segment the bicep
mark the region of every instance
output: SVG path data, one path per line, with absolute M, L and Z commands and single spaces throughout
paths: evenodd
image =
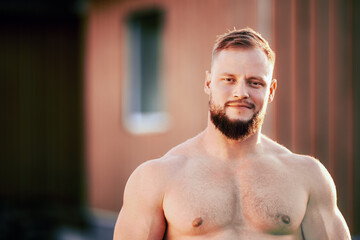
M 138 210 L 128 209 L 123 207 L 120 213 L 115 226 L 114 235 L 114 240 L 126 240 L 130 239 L 149 240 L 156 240 L 163 239 L 164 234 L 166 226 L 164 217 L 162 213 L 154 211 L 154 212 L 145 210 L 140 208 Z
M 334 209 L 314 209 L 308 208 L 307 212 L 305 216 L 302 224 L 302 228 L 305 240 L 320 239 L 343 240 L 351 240 L 350 235 L 345 220 L 340 212 L 336 206 Z
M 347 225 L 342 215 L 337 206 L 336 187 L 330 175 L 324 167 L 320 163 L 314 168 L 318 170 L 313 173 L 316 177 L 313 180 L 306 212 L 302 224 L 303 233 L 306 240 L 319 239 L 323 239 L 346 240 L 351 239 Z
M 123 206 L 118 217 L 115 227 L 114 236 L 114 240 L 137 239 L 155 240 L 162 239 L 165 231 L 166 225 L 162 207 L 162 201 L 161 188 L 153 177 L 154 173 L 152 168 L 148 166 L 146 167 L 142 166 L 133 173 L 129 179 L 125 189 Z

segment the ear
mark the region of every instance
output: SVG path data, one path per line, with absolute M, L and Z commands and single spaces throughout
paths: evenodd
M 206 74 L 205 78 L 204 91 L 205 93 L 209 95 L 211 91 L 210 90 L 211 78 L 211 74 L 208 70 L 204 73 Z
M 275 94 L 277 86 L 277 80 L 275 79 L 274 78 L 271 82 L 270 88 L 270 92 L 268 101 L 269 103 L 273 101 Z

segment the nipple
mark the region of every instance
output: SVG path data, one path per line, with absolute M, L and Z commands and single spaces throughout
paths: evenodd
M 198 227 L 202 224 L 203 220 L 201 217 L 197 217 L 199 218 L 194 219 L 192 223 L 193 228 L 194 227 Z
M 290 217 L 286 215 L 282 215 L 281 218 L 282 222 L 286 224 L 290 224 Z

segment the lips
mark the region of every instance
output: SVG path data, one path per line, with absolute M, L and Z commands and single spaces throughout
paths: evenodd
M 255 107 L 254 104 L 250 103 L 238 102 L 230 102 L 226 103 L 226 106 L 240 108 L 244 108 L 253 109 Z
M 228 104 L 230 105 L 226 105 L 230 107 L 242 108 L 246 108 L 250 109 L 252 108 L 248 105 L 242 105 Z

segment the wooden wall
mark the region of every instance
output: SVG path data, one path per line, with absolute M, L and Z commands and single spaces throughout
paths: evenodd
M 277 56 L 275 75 L 279 82 L 279 87 L 276 98 L 275 131 L 277 140 L 295 152 L 315 156 L 325 165 L 332 175 L 337 186 L 339 207 L 350 225 L 353 225 L 354 191 L 354 174 L 353 170 L 354 160 L 354 127 L 353 116 L 354 108 L 352 88 L 353 84 L 352 71 L 352 38 L 350 2 L 333 0 L 329 1 L 319 0 L 290 1 L 284 0 L 274 0 L 274 25 L 273 32 L 275 49 Z

